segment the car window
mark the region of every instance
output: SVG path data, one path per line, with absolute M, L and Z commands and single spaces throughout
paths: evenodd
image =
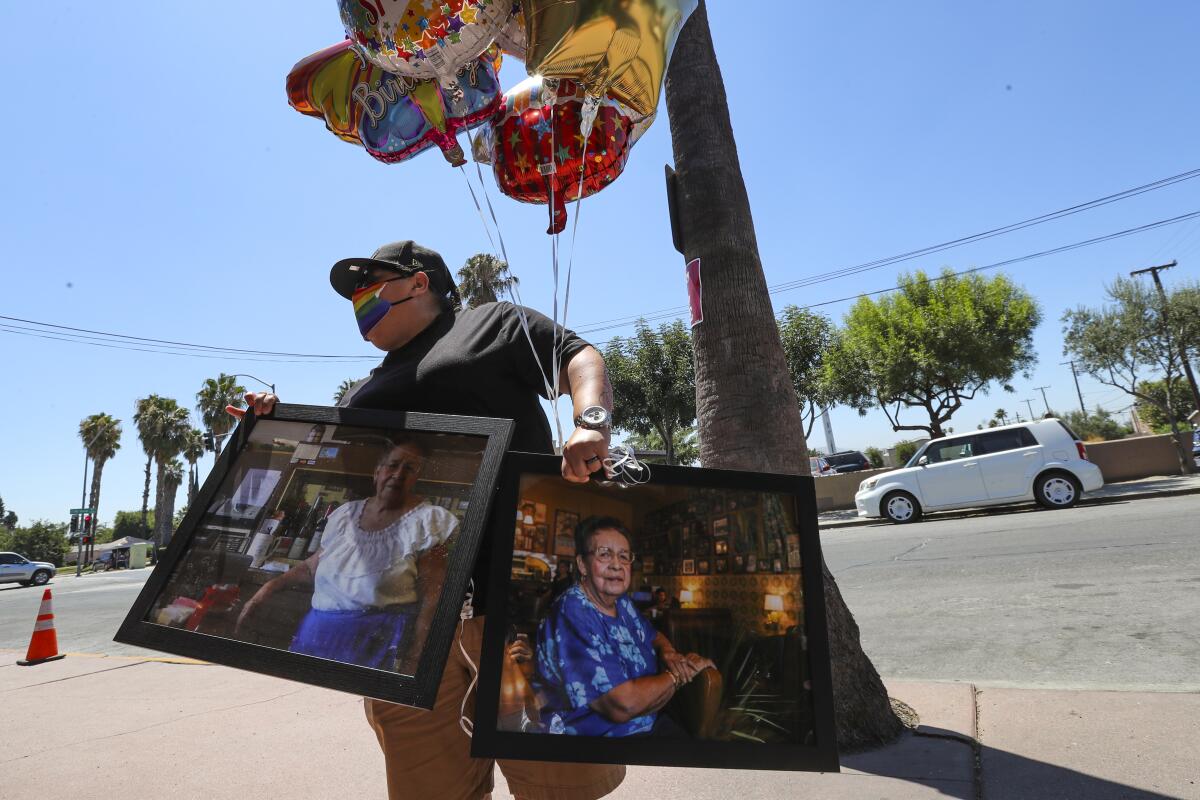
M 975 454 L 973 450 L 973 437 L 968 437 L 931 443 L 925 453 L 929 463 L 938 463 L 971 457 Z
M 1036 441 L 1030 432 L 1024 428 L 1014 428 L 1005 430 L 982 433 L 975 436 L 976 443 L 975 450 L 975 455 L 986 455 L 1036 445 Z
M 826 461 L 832 466 L 844 466 L 856 464 L 860 464 L 864 459 L 858 451 L 844 453 L 831 455 L 826 457 Z
M 1076 441 L 1080 441 L 1080 437 L 1064 422 L 1061 420 L 1056 420 L 1061 427 L 1065 430 L 1072 440 Z
M 0 565 L 7 564 L 13 564 L 22 563 L 22 559 L 13 554 L 0 554 Z

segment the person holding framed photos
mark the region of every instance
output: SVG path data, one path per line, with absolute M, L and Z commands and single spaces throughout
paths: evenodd
M 349 407 L 507 418 L 515 421 L 511 449 L 539 453 L 553 453 L 550 427 L 538 399 L 549 395 L 556 366 L 560 379 L 557 390 L 572 397 L 576 426 L 564 445 L 560 471 L 566 480 L 584 484 L 608 456 L 612 395 L 603 359 L 594 347 L 540 313 L 508 303 L 488 303 L 464 310 L 450 271 L 439 254 L 410 240 L 384 245 L 369 258 L 345 258 L 331 267 L 330 282 L 336 292 L 351 303 L 359 334 L 386 354 L 381 364 L 347 393 L 342 404 Z M 492 790 L 493 760 L 471 758 L 467 729 L 474 710 L 474 688 L 482 643 L 483 619 L 464 619 L 443 674 L 434 709 L 429 712 L 367 698 L 366 715 L 385 756 L 389 798 L 436 798 L 478 800 Z M 499 764 L 514 795 L 532 799 L 593 800 L 611 792 L 624 779 L 624 766 L 503 761 Z M 484 608 L 492 549 L 484 545 L 474 571 L 475 605 Z M 249 393 L 245 400 L 257 415 L 269 414 L 278 398 L 268 393 Z
M 637 609 L 629 596 L 633 560 L 628 529 L 614 517 L 588 517 L 576 527 L 578 582 L 555 600 L 538 629 L 537 668 L 533 686 L 544 699 L 539 715 L 546 733 L 591 736 L 621 737 L 653 734 L 686 738 L 687 734 L 660 711 L 680 689 L 705 669 L 716 668 L 711 660 L 695 653 L 681 654 Z
M 374 469 L 374 496 L 343 504 L 329 516 L 320 549 L 296 567 L 267 582 L 243 607 L 238 619 L 239 628 L 277 592 L 296 586 L 307 586 L 313 589 L 312 604 L 288 648 L 293 652 L 410 674 L 414 671 L 419 653 L 412 645 L 423 644 L 438 601 L 446 564 L 446 543 L 459 527 L 455 515 L 413 492 L 425 461 L 430 455 L 427 446 L 413 437 L 394 441 Z

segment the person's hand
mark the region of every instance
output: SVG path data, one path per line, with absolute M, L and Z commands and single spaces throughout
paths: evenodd
M 252 597 L 244 604 L 235 624 L 235 634 L 240 633 L 249 618 L 254 614 L 255 610 L 262 602 L 263 593 L 261 589 L 259 592 Z
M 702 656 L 696 653 L 689 653 L 685 658 L 695 671 L 695 674 L 698 674 L 704 670 L 709 668 L 716 669 L 714 662 L 710 659 Z
M 533 651 L 525 634 L 518 634 L 516 638 L 507 648 L 507 654 L 514 662 L 519 664 L 532 661 L 533 657 Z
M 660 653 L 660 660 L 665 671 L 670 673 L 679 686 L 685 685 L 693 678 L 697 671 L 684 655 L 674 650 L 670 650 Z
M 248 407 L 244 409 L 231 405 L 226 405 L 226 412 L 239 420 L 243 419 L 247 410 L 252 410 L 258 418 L 270 413 L 278 401 L 278 396 L 268 392 L 246 392 L 244 399 Z
M 578 483 L 586 483 L 592 473 L 603 469 L 603 463 L 608 457 L 609 432 L 577 427 L 564 446 L 561 473 L 564 479 Z

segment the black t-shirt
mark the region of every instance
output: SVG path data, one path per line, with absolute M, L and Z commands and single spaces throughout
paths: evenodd
M 516 421 L 510 449 L 530 452 L 553 453 L 553 441 L 549 424 L 537 398 L 547 395 L 545 379 L 552 380 L 554 337 L 558 331 L 561 367 L 588 344 L 572 332 L 555 325 L 551 319 L 532 309 L 523 308 L 528 335 L 518 306 L 508 303 L 489 303 L 477 308 L 442 315 L 404 346 L 388 353 L 381 364 L 344 402 L 348 407 L 506 418 Z M 490 559 L 490 542 L 483 541 L 474 574 L 478 610 L 482 611 Z

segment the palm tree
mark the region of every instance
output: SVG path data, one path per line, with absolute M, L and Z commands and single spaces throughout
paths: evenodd
M 178 459 L 173 458 L 165 464 L 160 472 L 162 487 L 162 501 L 161 508 L 156 509 L 156 539 L 162 547 L 168 543 L 173 530 L 174 510 L 176 494 L 183 477 L 183 465 Z
M 170 519 L 164 521 L 161 512 L 164 500 L 164 473 L 168 463 L 183 451 L 186 433 L 189 429 L 188 411 L 178 405 L 176 400 L 152 394 L 137 401 L 134 419 L 147 461 L 145 469 L 145 486 L 143 495 L 142 518 L 143 531 L 147 530 L 146 522 L 150 487 L 150 468 L 152 463 L 157 464 L 155 511 L 156 539 L 161 546 L 169 534 L 162 534 L 164 530 L 169 529 Z
M 501 294 L 520 284 L 518 278 L 509 273 L 507 263 L 493 255 L 478 253 L 469 258 L 458 273 L 459 285 L 459 292 L 468 308 L 474 308 L 489 302 L 496 302 Z
M 113 457 L 119 448 L 122 431 L 120 421 L 105 413 L 97 413 L 87 417 L 80 422 L 78 433 L 85 446 L 87 456 L 93 461 L 93 472 L 88 506 L 92 509 L 93 530 L 98 523 L 98 515 L 102 474 L 106 461 Z
M 215 378 L 205 379 L 202 388 L 196 395 L 196 409 L 199 413 L 204 427 L 214 435 L 214 460 L 221 449 L 221 438 L 233 428 L 235 421 L 226 411 L 226 406 L 235 405 L 241 401 L 246 392 L 245 388 L 236 382 L 235 377 L 222 372 Z
M 796 456 L 807 451 L 795 390 L 791 382 L 758 251 L 750 207 L 730 122 L 725 90 L 713 48 L 704 0 L 682 29 L 667 74 L 665 86 L 676 171 L 675 198 L 685 260 L 701 259 L 705 320 L 694 328 L 696 387 L 701 461 L 706 467 L 807 474 L 807 460 Z M 843 747 L 864 747 L 892 740 L 902 730 L 878 674 L 862 650 L 857 627 L 828 568 L 822 564 L 831 653 L 838 740 Z
M 192 502 L 198 490 L 197 463 L 205 451 L 202 431 L 190 426 L 184 435 L 182 455 L 189 465 L 188 480 L 188 504 Z
M 346 394 L 360 380 L 352 379 L 345 379 L 340 383 L 333 396 L 333 401 L 336 405 L 340 405 Z

